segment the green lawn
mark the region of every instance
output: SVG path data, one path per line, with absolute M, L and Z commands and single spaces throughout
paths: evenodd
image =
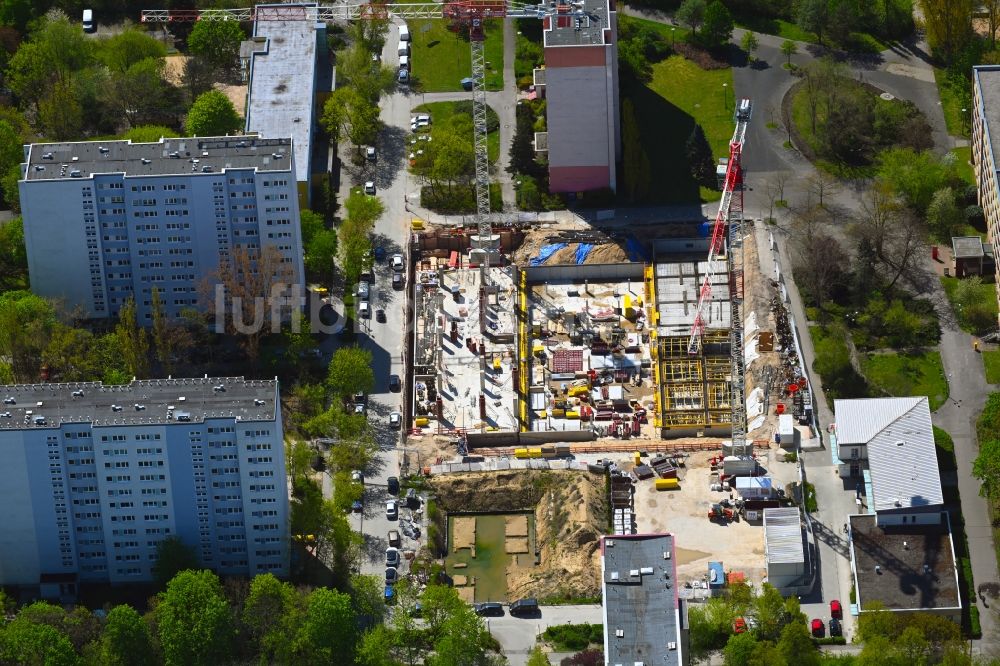
M 959 323 L 962 329 L 974 334 L 976 333 L 975 327 L 970 324 L 965 318 L 955 299 L 956 292 L 960 279 L 953 277 L 942 277 L 941 281 L 947 296 L 952 305 Z M 979 286 L 977 290 L 979 292 L 977 300 L 979 300 L 987 306 L 994 319 L 998 316 L 998 306 L 995 288 L 994 284 L 987 282 Z M 973 230 L 977 234 L 980 232 Z
M 733 115 L 734 97 L 732 69 L 704 70 L 681 56 L 675 55 L 653 65 L 653 79 L 644 86 L 622 92 L 633 102 L 641 136 L 645 145 L 660 196 L 654 200 L 658 203 L 689 203 L 714 200 L 720 196 L 717 191 L 699 187 L 690 175 L 684 146 L 697 121 L 702 126 L 716 158 L 728 156 L 728 144 L 734 129 Z
M 751 30 L 760 33 L 777 36 L 796 41 L 815 43 L 818 39 L 814 33 L 804 30 L 796 24 L 782 19 L 769 18 L 758 16 L 740 16 L 735 17 L 737 27 Z
M 987 350 L 982 352 L 982 356 L 984 364 L 987 383 L 994 384 L 1000 384 L 1000 350 Z
M 416 106 L 411 113 L 427 113 L 431 115 L 433 123 L 442 123 L 455 114 L 457 105 L 468 103 L 458 102 L 436 102 Z M 490 163 L 495 163 L 499 157 L 500 141 L 499 130 L 488 133 L 487 141 Z M 487 106 L 487 126 L 498 126 L 498 117 L 494 109 Z
M 942 405 L 948 396 L 948 385 L 943 369 L 939 352 L 934 351 L 927 352 L 871 354 L 864 357 L 862 361 L 862 368 L 867 379 L 875 394 L 882 393 L 889 396 L 928 396 L 931 412 Z
M 933 431 L 936 451 L 939 469 L 943 471 L 948 471 L 957 469 L 957 464 L 954 449 L 954 442 L 948 432 L 936 426 L 933 426 Z
M 953 148 L 951 152 L 956 155 L 956 165 L 959 176 L 968 184 L 972 185 L 976 185 L 974 170 L 971 161 L 971 146 Z
M 459 33 L 451 30 L 452 24 L 442 20 L 412 20 L 408 23 L 411 35 L 411 65 L 414 89 L 424 92 L 439 92 L 462 91 L 461 80 L 471 76 L 471 51 L 466 33 Z M 503 86 L 503 23 L 499 20 L 491 20 L 486 22 L 485 58 L 487 62 L 485 81 L 487 90 L 501 90 Z
M 945 69 L 936 66 L 933 69 L 948 133 L 955 136 L 970 137 L 969 115 L 971 112 L 968 98 L 972 91 L 966 91 L 953 80 L 949 78 Z M 971 83 L 964 82 L 960 85 L 971 86 Z M 966 114 L 962 113 L 962 108 L 967 108 Z
M 544 59 L 542 51 L 542 27 L 540 21 L 533 19 L 517 19 L 514 24 L 516 32 L 515 59 L 515 75 L 520 88 L 522 80 L 528 85 L 527 81 L 528 77 L 532 77 L 534 69 L 544 64 Z

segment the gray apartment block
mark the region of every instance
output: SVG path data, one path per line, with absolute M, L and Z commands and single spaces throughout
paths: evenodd
M 130 295 L 135 296 L 140 323 L 151 324 L 151 292 L 157 287 L 168 315 L 175 316 L 186 308 L 210 309 L 202 284 L 216 279 L 220 261 L 238 247 L 256 251 L 271 246 L 278 250 L 295 285 L 304 283 L 293 143 L 291 139 L 266 139 L 250 136 L 162 139 L 154 144 L 118 141 L 33 144 L 27 148 L 19 187 L 32 292 L 61 302 L 67 309 L 95 319 L 114 317 Z
M 71 596 L 79 582 L 122 584 L 151 581 L 158 542 L 174 535 L 196 550 L 202 565 L 226 575 L 289 574 L 289 514 L 282 429 L 277 380 L 205 379 L 143 380 L 120 386 L 85 383 L 0 386 L 0 585 L 40 589 L 45 596 Z

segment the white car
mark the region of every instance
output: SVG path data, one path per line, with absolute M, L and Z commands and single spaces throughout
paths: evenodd
M 372 146 L 368 146 L 366 149 L 366 158 L 370 161 L 374 161 L 377 159 L 376 148 Z
M 391 267 L 393 271 L 401 272 L 404 271 L 404 262 L 403 255 L 398 253 L 391 256 Z
M 376 187 L 374 181 L 367 181 L 364 185 L 364 190 L 365 194 L 374 196 L 376 193 Z
M 389 416 L 389 426 L 395 429 L 399 429 L 401 425 L 401 414 L 398 412 L 392 412 Z
M 360 317 L 365 318 L 370 318 L 371 314 L 371 310 L 369 302 L 365 300 L 361 300 L 358 305 L 358 313 Z
M 388 500 L 386 503 L 386 518 L 389 520 L 394 520 L 398 519 L 398 505 L 397 500 Z

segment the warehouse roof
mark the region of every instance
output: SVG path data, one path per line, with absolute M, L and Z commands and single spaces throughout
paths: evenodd
M 263 171 L 290 171 L 292 143 L 288 138 L 261 139 L 255 136 L 231 136 L 225 137 L 162 138 L 156 143 L 134 143 L 130 140 L 94 141 L 32 144 L 29 149 L 25 180 L 49 180 L 90 178 L 95 174 L 124 173 L 131 176 L 196 175 L 218 173 L 228 169 L 246 169 L 253 168 Z
M 766 508 L 763 512 L 763 520 L 765 535 L 765 546 L 766 560 L 768 564 L 795 564 L 805 562 L 805 554 L 799 509 L 795 507 L 783 507 L 781 508 Z
M 981 237 L 977 236 L 967 236 L 963 237 L 952 237 L 953 251 L 955 258 L 968 258 L 976 259 L 984 257 L 984 244 Z
M 39 428 L 57 428 L 62 424 L 87 423 L 97 426 L 163 425 L 181 422 L 200 422 L 212 418 L 232 418 L 243 421 L 271 421 L 275 419 L 277 380 L 247 380 L 241 377 L 219 378 L 135 380 L 125 385 L 105 385 L 100 382 L 6 385 L 0 387 L 0 396 L 5 401 L 0 407 L 0 431 Z
M 601 547 L 602 557 L 605 663 L 615 665 L 649 664 L 664 665 L 683 663 L 676 579 L 673 536 L 668 534 L 646 534 L 642 535 L 619 535 L 602 537 Z

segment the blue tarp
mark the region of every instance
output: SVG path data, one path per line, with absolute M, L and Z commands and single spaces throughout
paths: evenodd
M 634 262 L 643 261 L 649 261 L 649 258 L 645 250 L 639 241 L 632 237 L 626 239 L 625 248 L 630 261 Z
M 577 247 L 575 255 L 576 264 L 580 265 L 584 263 L 587 257 L 592 250 L 594 246 L 593 244 L 584 243 L 580 243 Z
M 555 252 L 566 247 L 567 243 L 556 243 L 541 247 L 538 257 L 532 257 L 529 262 L 531 266 L 537 266 L 546 262 Z

